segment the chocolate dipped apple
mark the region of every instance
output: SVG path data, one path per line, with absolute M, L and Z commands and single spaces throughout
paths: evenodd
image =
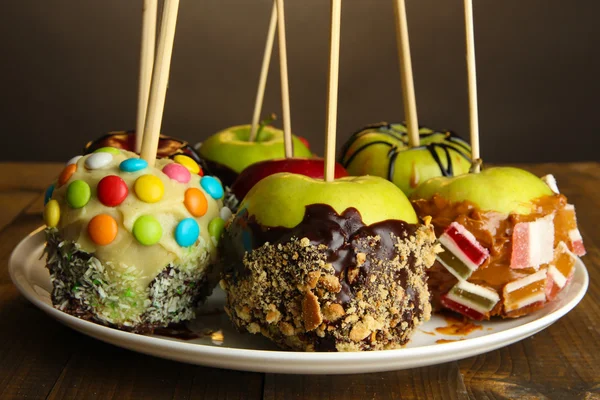
M 420 140 L 420 146 L 410 148 L 406 125 L 402 124 L 391 124 L 383 122 L 368 126 L 352 135 L 350 139 L 344 145 L 340 161 L 350 174 L 355 176 L 368 175 L 380 176 L 391 181 L 403 191 L 406 195 L 410 195 L 420 183 L 432 177 L 461 175 L 468 172 L 471 164 L 470 158 L 471 150 L 470 146 L 456 134 L 450 131 L 437 132 L 427 128 L 420 128 L 419 132 Z
M 429 287 L 432 292 L 434 307 L 448 308 L 476 320 L 488 319 L 493 316 L 516 317 L 528 314 L 544 306 L 568 285 L 575 268 L 576 256 L 584 255 L 585 251 L 577 225 L 574 206 L 569 204 L 566 197 L 558 192 L 552 178 L 541 179 L 524 170 L 506 167 L 485 169 L 480 173 L 449 178 L 445 177 L 433 178 L 420 185 L 410 198 L 419 217 L 430 216 L 444 251 L 437 256 L 437 261 L 429 271 Z
M 285 156 L 284 147 L 284 135 L 283 131 L 268 125 L 260 127 L 254 141 L 249 141 L 251 129 L 251 125 L 240 125 L 225 129 L 211 136 L 201 144 L 198 151 L 205 162 L 210 173 L 219 177 L 225 186 L 231 186 L 239 174 L 247 167 L 254 163 L 266 160 L 282 158 Z M 294 157 L 311 158 L 312 154 L 305 141 L 297 136 L 292 135 L 294 153 Z
M 279 173 L 264 178 L 253 187 L 244 199 L 237 214 L 226 228 L 221 241 L 221 261 L 224 273 L 221 285 L 227 294 L 226 311 L 239 330 L 266 336 L 282 348 L 307 351 L 351 351 L 395 348 L 404 345 L 419 324 L 429 319 L 431 310 L 425 272 L 433 263 L 438 249 L 432 227 L 418 224 L 417 217 L 406 196 L 391 183 L 378 177 L 347 177 L 328 182 L 290 173 Z
M 266 177 L 278 173 L 285 172 L 303 175 L 317 179 L 324 179 L 325 160 L 321 158 L 284 158 L 280 159 L 266 160 L 251 165 L 241 172 L 231 187 L 231 193 L 236 197 L 236 202 L 241 201 L 255 184 Z M 347 172 L 339 163 L 335 163 L 335 179 L 348 176 Z

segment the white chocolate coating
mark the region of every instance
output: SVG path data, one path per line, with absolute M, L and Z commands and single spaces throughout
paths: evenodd
M 201 177 L 192 173 L 189 183 L 181 183 L 171 179 L 161 171 L 164 166 L 175 161 L 168 159 L 158 159 L 154 168 L 150 166 L 138 172 L 125 172 L 120 170 L 119 166 L 121 162 L 129 158 L 138 158 L 136 154 L 122 150 L 119 154 L 114 154 L 111 162 L 99 169 L 88 170 L 85 165 L 86 161 L 91 155 L 84 156 L 77 161 L 77 170 L 65 184 L 55 189 L 52 196 L 60 204 L 60 219 L 57 227 L 63 239 L 76 242 L 82 250 L 92 254 L 109 268 L 114 268 L 116 272 L 135 271 L 136 280 L 140 287 L 146 287 L 169 263 L 176 262 L 180 268 L 189 268 L 198 267 L 198 262 L 206 264 L 215 257 L 215 241 L 210 237 L 208 227 L 211 220 L 218 218 L 222 205 L 222 201 L 213 199 L 200 185 Z M 97 195 L 97 186 L 99 181 L 107 175 L 116 175 L 123 179 L 129 189 L 129 193 L 123 202 L 115 207 L 109 207 L 101 203 Z M 98 214 L 108 214 L 118 222 L 118 232 L 116 238 L 109 244 L 101 246 L 92 241 L 88 233 L 88 222 Z M 148 246 L 140 243 L 132 234 L 133 226 L 139 216 L 152 215 L 159 221 L 162 228 L 162 236 L 156 244 Z M 154 175 L 160 179 L 164 186 L 164 195 L 158 202 L 148 203 L 141 200 L 135 195 L 134 184 L 137 178 L 147 174 Z M 200 235 L 196 244 L 190 247 L 183 247 L 178 244 L 174 235 L 178 223 L 185 218 L 194 218 L 200 227 Z M 88 203 L 80 209 L 73 208 L 69 205 L 66 196 L 68 185 L 75 180 L 84 180 L 91 188 L 91 197 Z M 207 212 L 201 217 L 193 217 L 184 204 L 184 194 L 188 188 L 197 188 L 203 192 L 208 202 Z

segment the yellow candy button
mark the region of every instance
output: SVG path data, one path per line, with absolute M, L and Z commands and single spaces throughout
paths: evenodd
M 183 155 L 178 155 L 174 157 L 174 161 L 179 164 L 180 164 L 186 168 L 193 174 L 197 174 L 200 172 L 200 168 L 198 164 L 191 158 L 187 156 Z
M 60 207 L 58 201 L 53 199 L 48 202 L 45 207 L 43 215 L 46 225 L 51 228 L 55 227 L 58 225 L 60 218 Z
M 157 176 L 147 174 L 140 177 L 135 181 L 134 188 L 135 193 L 138 198 L 142 201 L 149 203 L 153 203 L 157 202 L 161 200 L 164 194 L 164 186 L 161 180 Z

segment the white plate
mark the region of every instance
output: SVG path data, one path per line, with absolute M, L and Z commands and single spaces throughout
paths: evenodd
M 447 336 L 436 333 L 435 328 L 446 326 L 446 321 L 441 316 L 434 316 L 418 330 L 409 344 L 404 349 L 353 353 L 306 353 L 279 351 L 269 342 L 258 335 L 236 333 L 224 312 L 202 314 L 190 326 L 192 330 L 200 332 L 205 329 L 222 330 L 225 339 L 221 345 L 213 344 L 209 337 L 191 340 L 186 340 L 157 336 L 147 336 L 124 332 L 79 319 L 52 308 L 49 292 L 51 285 L 44 261 L 40 259 L 44 243 L 44 232 L 40 229 L 23 239 L 13 252 L 9 261 L 9 272 L 14 283 L 27 299 L 54 318 L 72 328 L 99 340 L 139 352 L 174 360 L 213 367 L 262 372 L 312 374 L 339 374 L 377 372 L 425 366 L 457 360 L 490 351 L 510 344 L 534 334 L 549 326 L 576 306 L 585 294 L 588 286 L 588 273 L 583 263 L 579 260 L 570 286 L 559 294 L 556 300 L 537 312 L 522 318 L 510 320 L 497 320 L 477 324 L 483 327 L 465 337 Z M 206 310 L 222 309 L 224 294 L 219 290 L 207 301 Z M 439 339 L 455 340 L 448 343 L 436 344 Z

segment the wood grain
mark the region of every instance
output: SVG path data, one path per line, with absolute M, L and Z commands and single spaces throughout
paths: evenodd
M 63 167 L 59 164 L 0 164 L 0 353 L 0 398 L 101 399 L 169 398 L 186 399 L 414 399 L 600 399 L 600 163 L 546 164 L 520 166 L 540 175 L 554 173 L 562 191 L 576 207 L 580 227 L 588 253 L 584 258 L 590 277 L 588 293 L 575 309 L 550 327 L 529 338 L 504 348 L 456 362 L 416 369 L 373 374 L 330 376 L 303 376 L 250 373 L 207 368 L 168 361 L 124 350 L 84 336 L 60 324 L 26 301 L 10 282 L 7 270 L 8 259 L 15 245 L 31 231 L 42 225 L 43 193 L 47 185 Z
M 22 191 L 43 191 L 56 179 L 60 172 L 64 168 L 64 164 L 56 163 L 24 163 L 0 162 L 0 191 L 15 189 Z
M 328 399 L 332 400 L 341 399 L 459 399 L 468 399 L 467 392 L 457 363 L 448 363 L 435 366 L 415 369 L 380 373 L 353 375 L 310 375 L 306 376 L 290 375 L 267 374 L 265 382 L 264 400 L 284 399 Z

